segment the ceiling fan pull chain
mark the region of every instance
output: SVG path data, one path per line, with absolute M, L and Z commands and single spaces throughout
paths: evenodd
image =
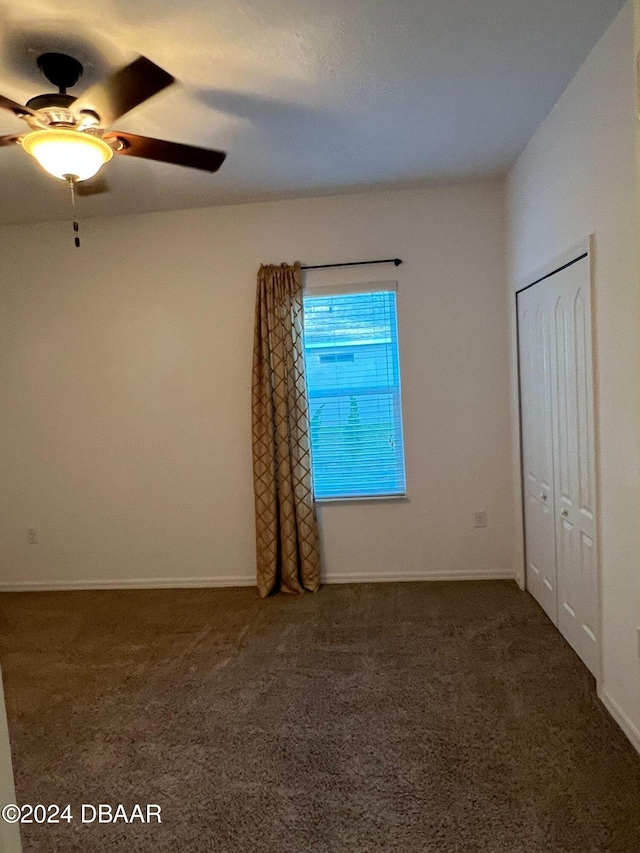
M 70 189 L 73 214 L 73 229 L 75 233 L 74 243 L 77 248 L 80 248 L 79 225 L 77 217 L 76 207 L 75 184 L 75 176 L 71 175 L 67 175 L 65 176 L 69 183 Z

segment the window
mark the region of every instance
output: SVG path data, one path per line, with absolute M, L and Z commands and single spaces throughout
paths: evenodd
M 334 288 L 326 287 L 305 291 L 304 306 L 306 372 L 310 407 L 310 426 L 315 499 L 330 499 L 397 496 L 405 494 L 405 477 L 402 426 L 395 283 Z

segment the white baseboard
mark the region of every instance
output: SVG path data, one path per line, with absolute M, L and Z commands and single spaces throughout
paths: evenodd
M 104 579 L 85 579 L 62 581 L 34 581 L 0 582 L 0 592 L 36 591 L 134 589 L 191 588 L 214 588 L 256 586 L 256 577 L 248 576 L 174 578 Z
M 605 689 L 598 685 L 597 694 L 602 703 L 630 741 L 638 753 L 640 753 L 640 731 L 629 718 L 620 706 L 610 695 Z
M 201 588 L 243 587 L 256 585 L 255 575 L 239 576 L 219 577 L 112 579 L 89 579 L 62 581 L 28 581 L 0 582 L 0 592 L 33 591 L 123 589 Z M 329 574 L 321 581 L 326 584 L 412 582 L 486 580 L 513 580 L 513 574 L 506 571 L 494 572 L 469 572 L 435 573 L 401 572 L 392 574 L 356 573 Z
M 353 573 L 327 574 L 323 579 L 323 583 L 331 584 L 372 583 L 450 581 L 489 580 L 515 580 L 511 572 L 504 571 L 486 572 L 459 571 L 446 573 L 400 572 L 392 574 L 370 573 Z

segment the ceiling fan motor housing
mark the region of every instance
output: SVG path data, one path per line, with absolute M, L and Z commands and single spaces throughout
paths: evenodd
M 60 94 L 46 94 L 32 98 L 27 102 L 27 106 L 34 110 L 38 111 L 41 116 L 46 116 L 46 126 L 57 127 L 73 127 L 78 123 L 73 113 L 69 108 L 74 101 L 73 96 Z M 36 120 L 27 122 L 34 126 L 42 126 L 41 121 Z

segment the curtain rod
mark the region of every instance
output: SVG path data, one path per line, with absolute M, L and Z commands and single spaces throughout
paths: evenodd
M 337 263 L 316 265 L 302 266 L 301 270 L 308 270 L 326 268 L 343 267 L 361 265 L 386 264 L 393 263 L 396 267 L 403 263 L 402 259 L 396 258 L 357 262 Z

